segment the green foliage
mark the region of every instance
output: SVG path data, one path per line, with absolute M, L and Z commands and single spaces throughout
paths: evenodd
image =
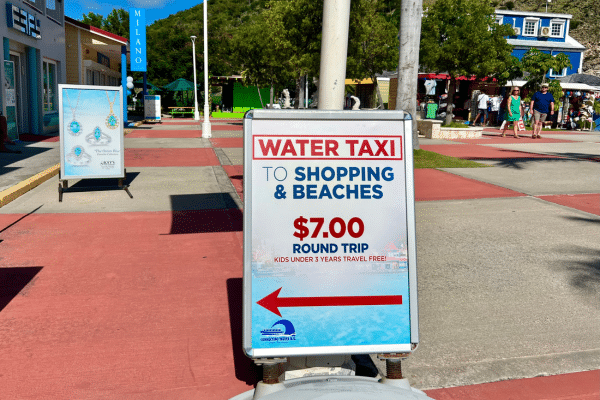
M 113 33 L 122 37 L 129 38 L 129 13 L 123 9 L 113 9 L 109 15 L 105 18 L 102 15 L 91 12 L 82 16 L 82 22 L 89 25 L 102 29 L 108 32 Z
M 102 15 L 91 12 L 90 11 L 87 15 L 83 15 L 81 21 L 84 23 L 97 28 L 102 29 L 103 16 Z
M 555 56 L 542 52 L 535 48 L 531 48 L 522 58 L 521 63 L 523 71 L 529 73 L 529 78 L 527 84 L 523 87 L 530 90 L 538 90 L 540 85 L 546 81 L 546 76 L 549 70 L 561 71 L 565 68 L 570 68 L 572 67 L 568 56 L 561 52 Z M 562 90 L 560 86 L 560 82 L 556 80 L 551 80 L 549 90 L 556 99 L 562 97 Z
M 381 73 L 385 70 L 395 70 L 398 63 L 398 26 L 387 20 L 380 12 L 382 5 L 386 2 L 379 0 L 360 0 L 352 3 L 350 22 L 350 35 L 346 78 L 357 79 L 372 78 L 374 81 L 376 73 Z
M 447 0 L 437 2 L 429 8 L 422 22 L 422 34 L 420 52 L 420 64 L 430 71 L 447 72 L 454 78 L 461 75 L 470 76 L 474 75 L 480 78 L 493 74 L 497 71 L 505 70 L 513 61 L 511 55 L 512 47 L 508 45 L 505 37 L 513 33 L 512 27 L 495 24 L 494 9 L 488 4 L 479 0 Z

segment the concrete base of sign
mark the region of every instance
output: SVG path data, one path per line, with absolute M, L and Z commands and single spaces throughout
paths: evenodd
M 259 399 L 273 393 L 281 391 L 286 389 L 283 383 L 267 384 L 262 381 L 258 382 L 253 394 L 252 399 Z
M 332 378 L 327 376 L 321 377 L 311 377 L 295 379 L 277 385 L 283 389 L 260 393 L 265 385 L 274 387 L 265 389 L 278 389 L 272 385 L 266 385 L 259 383 L 256 390 L 250 390 L 234 397 L 229 400 L 257 400 L 262 398 L 272 400 L 295 400 L 313 398 L 368 400 L 433 400 L 424 393 L 417 389 L 411 388 L 406 379 L 390 381 L 400 381 L 390 384 L 373 378 L 353 376 Z
M 419 133 L 427 138 L 434 139 L 471 139 L 480 138 L 482 135 L 483 127 L 463 128 L 445 128 L 441 127 L 442 122 L 437 120 L 417 120 Z
M 298 378 L 313 376 L 351 376 L 355 375 L 356 365 L 352 360 L 351 356 L 343 355 L 336 356 L 334 355 L 326 356 L 289 357 L 287 362 L 283 365 L 284 373 L 279 376 L 280 381 L 285 381 Z

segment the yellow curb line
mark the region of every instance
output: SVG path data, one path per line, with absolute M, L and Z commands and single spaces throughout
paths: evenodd
M 2 207 L 39 185 L 58 174 L 60 169 L 60 164 L 56 164 L 42 172 L 35 175 L 4 191 L 0 192 L 0 207 Z

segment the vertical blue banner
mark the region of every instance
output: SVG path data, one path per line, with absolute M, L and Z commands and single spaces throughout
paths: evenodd
M 137 71 L 146 72 L 146 34 L 145 11 L 144 9 L 130 8 L 129 12 L 130 30 L 130 71 Z

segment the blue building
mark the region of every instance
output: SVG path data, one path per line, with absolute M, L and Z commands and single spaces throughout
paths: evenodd
M 514 47 L 512 54 L 520 60 L 529 49 L 534 48 L 553 55 L 563 53 L 569 57 L 572 67 L 557 71 L 550 70 L 549 78 L 557 78 L 582 72 L 583 54 L 585 47 L 569 36 L 570 22 L 573 15 L 523 11 L 496 10 L 496 22 L 500 24 L 508 24 L 512 26 L 516 34 L 507 38 L 507 42 Z

